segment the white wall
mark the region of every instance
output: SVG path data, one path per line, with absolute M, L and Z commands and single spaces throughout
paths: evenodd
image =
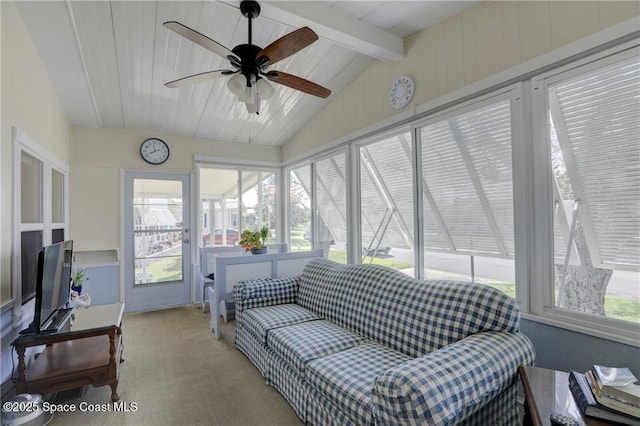
M 0 280 L 2 284 L 2 301 L 8 297 L 6 283 L 10 282 L 12 227 L 13 156 L 12 137 L 12 127 L 18 128 L 56 157 L 60 161 L 69 165 L 70 126 L 61 104 L 49 79 L 13 2 L 2 1 L 1 42 L 2 95 L 1 102 L 1 181 L 0 204 L 2 210 L 0 228 Z
M 0 266 L 1 299 L 3 303 L 11 297 L 11 266 L 13 230 L 12 220 L 13 204 L 12 198 L 13 188 L 13 154 L 12 127 L 18 128 L 62 162 L 69 164 L 70 126 L 61 104 L 39 58 L 13 2 L 0 1 L 1 80 L 0 89 L 1 96 L 0 161 Z M 11 306 L 5 304 L 2 309 L 0 320 L 0 357 L 1 365 L 0 382 L 5 382 L 11 375 L 11 356 L 10 343 L 16 336 L 19 329 L 26 327 L 30 315 L 25 315 L 25 323 L 14 330 L 13 326 Z
M 283 161 L 300 158 L 308 151 L 320 149 L 359 130 L 389 119 L 399 113 L 388 104 L 388 92 L 394 80 L 404 74 L 410 75 L 416 83 L 416 93 L 410 105 L 401 111 L 410 111 L 413 107 L 441 97 L 456 90 L 539 56 L 617 23 L 627 20 L 640 13 L 640 3 L 635 1 L 588 1 L 584 2 L 566 1 L 508 1 L 483 3 L 440 24 L 404 39 L 405 58 L 394 65 L 376 61 L 342 92 L 290 141 L 283 146 Z

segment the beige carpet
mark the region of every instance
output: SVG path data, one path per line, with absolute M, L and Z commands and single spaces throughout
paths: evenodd
M 123 323 L 124 353 L 125 362 L 121 366 L 120 380 L 118 390 L 121 402 L 136 403 L 137 412 L 90 412 L 56 413 L 50 425 L 275 425 L 281 426 L 302 424 L 288 404 L 276 390 L 264 384 L 262 376 L 246 357 L 233 346 L 234 323 L 222 325 L 223 340 L 217 341 L 209 329 L 209 315 L 202 313 L 198 305 L 162 311 L 124 315 Z M 110 400 L 109 386 L 94 388 L 90 386 L 83 397 L 69 402 L 79 408 L 82 401 L 92 404 L 107 404 Z

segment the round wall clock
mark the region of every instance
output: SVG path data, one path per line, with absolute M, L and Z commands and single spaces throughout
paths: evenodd
M 140 146 L 140 154 L 144 161 L 150 164 L 154 165 L 158 165 L 164 163 L 169 158 L 170 152 L 168 145 L 162 140 L 157 138 L 149 138 L 144 140 Z
M 413 96 L 414 92 L 414 82 L 412 78 L 407 75 L 403 75 L 396 80 L 391 87 L 389 95 L 389 101 L 391 105 L 394 109 L 400 109 L 406 106 L 411 100 Z

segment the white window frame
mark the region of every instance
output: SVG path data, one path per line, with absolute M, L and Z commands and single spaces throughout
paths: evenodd
M 583 59 L 535 76 L 530 80 L 532 101 L 531 121 L 533 130 L 532 159 L 534 166 L 532 188 L 534 202 L 531 210 L 532 224 L 536 230 L 534 253 L 535 262 L 532 270 L 529 308 L 530 314 L 524 314 L 525 318 L 555 326 L 635 346 L 640 346 L 640 328 L 638 324 L 613 318 L 602 317 L 556 308 L 553 295 L 555 290 L 553 240 L 553 199 L 549 127 L 548 100 L 547 96 L 549 84 L 619 60 L 620 55 L 638 55 L 640 48 L 637 41 L 630 41 L 600 52 Z
M 195 184 L 192 192 L 196 196 L 192 199 L 199 200 L 201 189 L 200 185 L 201 171 L 204 168 L 208 168 L 232 170 L 237 172 L 238 180 L 238 208 L 236 212 L 238 220 L 238 229 L 242 229 L 245 225 L 242 220 L 241 207 L 241 195 L 243 188 L 241 180 L 242 172 L 253 171 L 269 172 L 274 174 L 275 178 L 276 193 L 275 202 L 275 213 L 276 218 L 280 218 L 285 210 L 283 206 L 286 202 L 281 190 L 285 185 L 282 184 L 283 176 L 282 171 L 282 167 L 271 162 L 257 161 L 253 163 L 225 161 L 199 156 L 195 156 L 194 161 L 196 172 Z M 202 203 L 198 201 L 193 216 L 197 225 L 197 233 L 198 245 L 194 246 L 194 250 L 198 250 L 203 234 L 203 221 L 199 219 L 202 218 Z M 278 241 L 287 241 L 284 236 L 284 230 L 286 227 L 283 221 L 276 219 L 276 232 Z M 209 218 L 209 227 L 211 227 L 211 218 Z
M 53 229 L 64 229 L 64 239 L 68 239 L 69 227 L 69 167 L 46 149 L 27 135 L 22 131 L 14 127 L 12 132 L 13 146 L 13 211 L 12 272 L 12 284 L 13 288 L 11 301 L 13 305 L 13 327 L 19 327 L 27 318 L 25 314 L 33 315 L 34 299 L 23 305 L 21 302 L 22 298 L 21 243 L 21 232 L 39 230 L 43 232 L 42 239 L 43 246 L 50 245 L 52 241 L 51 233 Z M 42 212 L 42 224 L 21 224 L 21 161 L 22 151 L 42 162 L 41 202 Z M 63 215 L 64 221 L 60 223 L 52 223 L 52 173 L 54 169 L 63 175 Z
M 314 213 L 314 205 L 313 189 L 315 185 L 313 182 L 313 163 L 310 161 L 304 161 L 282 168 L 283 194 L 288 194 L 282 197 L 283 203 L 284 205 L 282 211 L 286 213 L 283 222 L 283 241 L 288 243 L 291 250 L 291 231 L 290 227 L 291 209 L 290 195 L 292 190 L 291 183 L 291 172 L 302 167 L 308 167 L 311 181 L 309 190 L 310 208 L 311 213 L 310 222 L 311 223 L 310 228 L 311 233 L 310 237 L 313 244 L 314 223 L 315 221 L 313 211 Z
M 351 144 L 345 144 L 336 148 L 330 149 L 321 153 L 311 156 L 307 159 L 290 164 L 283 168 L 284 192 L 288 195 L 291 189 L 290 184 L 290 172 L 304 166 L 310 166 L 310 171 L 311 225 L 311 239 L 313 248 L 317 249 L 317 228 L 318 224 L 317 217 L 318 213 L 317 204 L 317 188 L 316 181 L 317 171 L 316 166 L 318 162 L 328 159 L 340 154 L 345 155 L 345 204 L 346 234 L 347 240 L 353 239 L 353 233 L 356 232 L 359 226 L 359 222 L 354 222 L 354 215 L 356 214 L 358 201 L 356 195 L 354 183 L 355 176 L 353 158 L 355 157 L 353 148 Z M 360 249 L 350 244 L 347 248 L 347 263 L 358 263 L 359 254 Z M 290 241 L 290 234 L 288 228 L 290 209 L 288 198 L 284 203 L 286 204 L 285 209 L 284 227 L 287 233 L 285 241 Z
M 411 112 L 401 113 L 345 137 L 329 143 L 326 148 L 318 148 L 285 163 L 286 172 L 305 163 L 313 164 L 328 153 L 345 148 L 350 158 L 347 163 L 348 173 L 352 177 L 347 188 L 350 207 L 360 190 L 355 179 L 357 167 L 354 144 L 370 138 L 375 138 L 386 131 L 409 123 L 413 125 L 436 117 L 451 107 L 459 107 L 469 100 L 476 101 L 490 88 L 513 85 L 520 86 L 519 112 L 512 112 L 512 127 L 521 129 L 519 136 L 515 136 L 512 147 L 513 167 L 516 296 L 524 319 L 618 342 L 640 347 L 640 328 L 634 323 L 608 318 L 592 316 L 586 321 L 584 315 L 544 310 L 544 293 L 550 291 L 553 257 L 549 248 L 552 243 L 552 234 L 545 234 L 553 225 L 550 206 L 540 205 L 548 194 L 551 200 L 551 172 L 539 149 L 548 149 L 549 144 L 539 142 L 546 137 L 540 110 L 537 106 L 536 94 L 539 90 L 533 87 L 532 77 L 555 73 L 580 66 L 624 49 L 631 45 L 638 45 L 638 19 L 632 18 L 628 20 L 548 53 L 416 107 Z M 352 241 L 358 242 L 359 219 L 355 210 L 348 225 L 356 228 L 348 233 Z M 414 226 L 416 245 L 423 248 L 421 227 Z M 421 270 L 420 250 L 416 250 L 415 267 Z M 416 210 L 421 211 L 421 198 L 417 197 Z M 420 157 L 420 152 L 416 150 L 413 161 Z M 413 184 L 420 191 L 420 181 Z M 315 212 L 313 192 L 312 208 Z
M 361 151 L 368 146 L 378 143 L 405 133 L 409 134 L 410 138 L 409 142 L 412 155 L 410 159 L 412 171 L 412 190 L 414 194 L 413 207 L 413 219 L 414 233 L 416 234 L 415 228 L 416 216 L 416 203 L 415 196 L 416 192 L 415 171 L 415 133 L 410 125 L 406 124 L 383 131 L 371 136 L 359 139 L 350 144 L 350 155 L 352 160 L 350 163 L 350 174 L 352 178 L 350 186 L 351 190 L 352 215 L 351 217 L 352 231 L 350 236 L 354 244 L 349 244 L 349 247 L 353 246 L 355 251 L 351 254 L 357 262 L 353 263 L 362 263 L 362 254 L 363 250 L 362 243 L 362 213 L 361 176 L 362 172 L 361 167 Z M 414 245 L 411 249 L 414 250 L 414 255 L 417 256 L 417 236 L 414 235 Z M 418 269 L 415 256 L 414 258 L 414 274 L 418 274 L 423 268 Z
M 416 250 L 416 267 L 421 266 L 416 271 L 418 277 L 424 279 L 424 242 L 422 216 L 423 201 L 422 150 L 420 132 L 421 128 L 464 113 L 475 110 L 499 100 L 509 100 L 511 116 L 512 193 L 514 222 L 514 252 L 516 291 L 516 297 L 520 307 L 527 306 L 526 288 L 527 278 L 527 239 L 525 231 L 525 222 L 523 214 L 526 210 L 526 198 L 518 195 L 519 191 L 526 183 L 525 127 L 523 94 L 524 90 L 522 83 L 517 83 L 461 103 L 421 120 L 417 121 L 411 126 L 414 141 L 413 152 L 414 150 L 416 192 L 415 207 L 415 237 L 419 244 Z M 491 254 L 481 254 L 486 257 Z
M 311 172 L 312 192 L 311 196 L 313 233 L 312 240 L 314 249 L 323 248 L 318 246 L 317 236 L 319 228 L 317 201 L 318 186 L 317 183 L 317 164 L 322 161 L 330 159 L 340 154 L 344 155 L 345 167 L 345 218 L 346 234 L 347 240 L 350 238 L 353 231 L 353 224 L 351 220 L 355 201 L 352 192 L 352 185 L 351 185 L 353 173 L 351 150 L 348 145 L 332 150 L 316 157 L 311 162 Z M 355 259 L 353 256 L 354 249 L 347 247 L 347 263 L 355 263 Z M 324 256 L 328 256 L 327 252 Z

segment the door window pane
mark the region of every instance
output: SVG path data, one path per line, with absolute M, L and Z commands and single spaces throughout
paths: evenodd
M 311 165 L 306 165 L 297 168 L 289 172 L 289 223 L 290 247 L 292 251 L 307 251 L 311 249 L 312 239 L 311 200 Z
M 134 179 L 134 199 L 133 206 L 135 261 L 135 284 L 152 284 L 179 281 L 183 280 L 182 257 L 182 235 L 183 229 L 182 209 L 182 183 L 177 181 L 146 179 Z
M 345 156 L 344 152 L 316 162 L 316 203 L 317 207 L 315 223 L 314 244 L 316 248 L 323 249 L 325 254 L 331 259 L 341 263 L 347 263 L 346 243 L 347 239 L 346 216 Z
M 548 93 L 552 172 L 553 176 L 555 280 L 554 307 L 585 313 L 610 317 L 640 323 L 640 215 L 640 102 L 640 61 L 637 56 L 627 57 L 619 55 L 598 66 L 562 75 L 548 85 Z
M 42 200 L 42 183 L 43 163 L 39 160 L 22 150 L 21 157 L 21 223 L 43 223 Z
M 362 249 L 362 262 L 382 264 L 397 269 L 410 275 L 414 275 L 414 250 L 413 187 L 411 135 L 407 132 L 360 148 L 361 221 Z
M 423 218 L 425 253 L 426 279 L 453 279 L 480 282 L 495 286 L 515 297 L 514 235 L 510 100 L 503 99 L 457 113 L 419 129 L 419 134 L 422 154 L 421 158 L 423 197 Z

